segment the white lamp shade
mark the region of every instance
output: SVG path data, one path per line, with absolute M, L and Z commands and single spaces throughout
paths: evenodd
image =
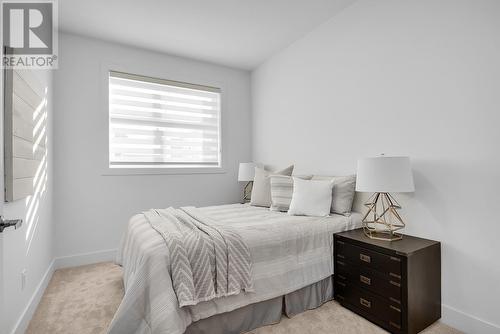
M 238 181 L 246 181 L 244 182 L 252 181 L 254 180 L 255 168 L 257 166 L 259 166 L 255 163 L 250 162 L 246 163 L 239 163 Z
M 409 157 L 391 157 L 381 156 L 377 157 L 363 158 L 358 160 L 356 186 L 356 191 L 363 192 L 385 192 L 389 193 L 410 192 L 414 192 L 414 184 Z

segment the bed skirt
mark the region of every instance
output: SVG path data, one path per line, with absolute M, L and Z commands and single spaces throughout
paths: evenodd
M 186 330 L 185 334 L 196 334 L 219 333 L 237 334 L 247 332 L 262 326 L 278 323 L 283 315 L 290 317 L 310 309 L 316 308 L 320 306 L 324 303 L 333 299 L 333 277 L 331 276 L 320 281 L 288 294 L 265 301 L 249 305 L 226 313 L 218 314 L 208 318 L 200 320 L 191 324 Z

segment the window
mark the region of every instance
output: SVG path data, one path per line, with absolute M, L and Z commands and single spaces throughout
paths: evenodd
M 220 89 L 216 88 L 140 76 L 111 71 L 109 75 L 109 168 L 169 168 L 221 167 L 220 120 Z

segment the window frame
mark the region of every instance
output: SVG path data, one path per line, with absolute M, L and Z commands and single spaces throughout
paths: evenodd
M 101 153 L 102 169 L 101 175 L 105 176 L 136 175 L 154 175 L 215 174 L 226 173 L 224 166 L 225 154 L 223 138 L 223 132 L 224 84 L 218 81 L 193 78 L 188 75 L 184 75 L 180 69 L 177 74 L 173 73 L 167 73 L 163 70 L 150 68 L 137 68 L 143 66 L 131 65 L 124 66 L 116 64 L 103 62 L 101 65 L 101 81 L 100 89 L 102 104 L 102 124 L 105 124 L 106 130 L 100 132 L 105 133 L 105 137 L 101 141 L 104 145 Z M 193 82 L 192 85 L 197 86 L 216 87 L 220 90 L 219 131 L 219 166 L 189 167 L 170 167 L 166 166 L 150 167 L 122 167 L 118 168 L 110 167 L 110 148 L 109 143 L 110 129 L 109 106 L 109 82 L 110 72 L 120 72 L 134 76 L 154 78 L 167 81 L 185 83 L 187 84 Z M 168 78 L 169 79 L 160 79 L 158 78 Z

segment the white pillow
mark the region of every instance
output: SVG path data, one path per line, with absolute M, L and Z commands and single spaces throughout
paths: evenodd
M 332 199 L 332 194 L 333 182 L 330 180 L 305 180 L 295 177 L 293 179 L 293 193 L 288 214 L 293 215 L 320 216 L 327 216 L 330 214 L 330 210 Z

